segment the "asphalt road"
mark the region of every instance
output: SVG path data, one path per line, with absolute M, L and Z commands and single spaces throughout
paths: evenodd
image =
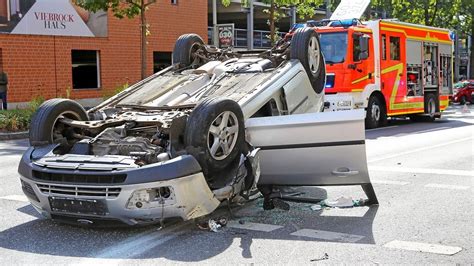
M 249 264 L 256 263 L 275 264 L 345 263 L 396 264 L 461 263 L 466 264 L 474 262 L 473 184 L 474 130 L 474 108 L 470 107 L 470 113 L 461 113 L 462 106 L 453 106 L 442 119 L 432 123 L 412 123 L 407 120 L 390 121 L 389 127 L 366 131 L 369 171 L 380 204 L 376 206 L 312 211 L 308 203 L 292 203 L 290 211 L 262 211 L 260 199 L 233 211 L 232 224 L 216 233 L 200 230 L 192 223 L 177 222 L 159 230 L 157 226 L 134 229 L 90 229 L 52 223 L 39 217 L 22 195 L 17 172 L 17 165 L 22 152 L 28 144 L 25 140 L 0 142 L 1 173 L 0 200 L 0 265 L 33 264 L 162 264 L 171 264 L 187 262 L 214 264 Z M 360 187 L 307 188 L 299 189 L 312 196 L 333 199 L 343 196 L 350 196 L 356 199 L 365 197 Z M 225 209 L 218 212 L 223 215 L 230 216 Z

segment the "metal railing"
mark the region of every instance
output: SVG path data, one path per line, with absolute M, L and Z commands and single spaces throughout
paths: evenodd
M 272 47 L 271 46 L 271 42 L 269 37 L 270 35 L 270 31 L 254 30 L 254 49 L 268 48 Z M 235 28 L 234 31 L 234 47 L 239 48 L 247 48 L 247 29 L 239 29 Z M 208 26 L 208 44 L 212 44 L 213 36 L 213 28 Z M 286 33 L 278 33 L 283 38 Z

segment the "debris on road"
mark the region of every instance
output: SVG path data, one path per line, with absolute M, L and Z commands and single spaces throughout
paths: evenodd
M 346 197 L 342 196 L 335 200 L 330 200 L 328 199 L 324 200 L 317 204 L 312 206 L 311 207 L 312 210 L 319 210 L 317 206 L 320 206 L 321 208 L 325 207 L 338 208 L 346 208 L 355 207 L 366 206 L 367 202 L 367 199 L 362 199 L 353 200 L 352 197 Z
M 346 197 L 342 196 L 335 200 L 329 200 L 327 199 L 323 201 L 324 205 L 330 207 L 337 207 L 341 208 L 348 207 L 353 207 L 354 205 L 352 197 Z
M 214 232 L 218 232 L 219 228 L 221 228 L 221 225 L 216 222 L 215 220 L 211 219 L 208 222 L 208 226 L 210 231 Z
M 315 262 L 329 259 L 329 256 L 326 252 L 322 257 L 314 259 L 309 260 L 312 262 Z
M 322 206 L 318 204 L 314 204 L 316 205 L 312 205 L 310 208 L 314 211 L 321 210 L 322 208 Z
M 210 219 L 206 222 L 198 223 L 196 224 L 199 229 L 203 230 L 207 230 L 213 232 L 218 232 L 220 228 L 225 227 L 227 224 L 227 218 L 223 217 L 221 217 L 216 220 L 212 219 Z

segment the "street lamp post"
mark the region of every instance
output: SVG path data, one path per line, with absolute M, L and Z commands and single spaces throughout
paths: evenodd
M 254 29 L 254 2 L 253 0 L 249 0 L 248 3 L 249 7 L 248 10 L 247 21 L 248 19 L 247 28 L 247 46 L 249 50 L 253 50 L 254 48 L 254 33 L 253 35 Z
M 217 25 L 217 0 L 213 0 L 212 4 L 213 12 L 213 35 L 212 33 L 213 38 L 212 42 L 214 46 L 218 46 Z

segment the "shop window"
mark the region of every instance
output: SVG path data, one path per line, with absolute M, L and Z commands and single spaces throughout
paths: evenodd
M 100 87 L 100 83 L 99 52 L 92 50 L 71 50 L 72 66 L 72 73 L 73 89 L 92 89 Z
M 382 46 L 382 60 L 386 60 L 386 54 L 387 53 L 386 49 L 387 51 L 386 46 L 386 35 L 384 34 L 382 34 L 382 38 L 381 42 Z
M 172 53 L 170 52 L 154 52 L 153 55 L 153 59 L 154 73 L 158 72 L 162 70 L 171 65 L 172 61 Z
M 400 60 L 400 38 L 398 37 L 390 37 L 390 59 L 393 60 Z

